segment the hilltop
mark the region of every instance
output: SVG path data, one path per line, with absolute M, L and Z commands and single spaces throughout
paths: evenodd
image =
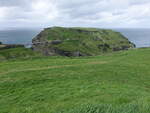
M 135 47 L 136 46 L 132 43 L 125 37 L 120 33 L 112 30 L 105 29 L 87 28 L 74 28 L 54 27 L 50 27 L 52 28 L 47 28 L 45 29 L 33 39 L 33 45 L 32 47 L 34 51 L 36 51 L 40 52 L 45 55 L 50 56 L 58 55 L 65 56 L 90 56 L 99 55 L 103 53 L 106 53 L 114 51 L 125 50 Z

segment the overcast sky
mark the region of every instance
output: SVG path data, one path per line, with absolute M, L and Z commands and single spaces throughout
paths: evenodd
M 75 26 L 90 27 L 111 28 L 138 28 L 146 28 L 150 27 L 150 0 L 0 0 L 0 29 L 11 28 L 43 28 L 51 26 Z

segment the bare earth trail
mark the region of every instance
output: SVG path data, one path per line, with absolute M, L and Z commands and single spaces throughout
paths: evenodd
M 35 68 L 23 69 L 21 70 L 15 69 L 5 72 L 1 72 L 0 75 L 4 75 L 12 73 L 21 72 L 34 71 L 44 70 L 51 69 L 60 68 L 69 67 L 73 67 L 80 66 L 83 65 L 81 66 L 88 65 L 92 64 L 90 65 L 95 64 L 93 65 L 100 64 L 105 64 L 109 62 L 103 61 L 96 61 L 98 62 L 94 61 L 96 62 L 91 62 L 80 64 L 64 65 L 58 66 L 59 65 L 53 66 L 41 67 Z

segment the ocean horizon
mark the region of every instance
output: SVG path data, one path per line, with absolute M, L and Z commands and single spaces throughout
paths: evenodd
M 32 39 L 43 29 L 11 29 L 7 30 L 0 30 L 0 42 L 4 43 L 5 44 L 16 44 L 31 45 L 32 43 Z M 127 38 L 128 38 L 129 41 L 133 42 L 136 46 L 137 48 L 144 47 L 150 47 L 150 29 L 146 28 L 140 28 L 142 29 L 138 28 L 136 29 L 130 28 L 110 28 L 113 30 L 121 33 Z

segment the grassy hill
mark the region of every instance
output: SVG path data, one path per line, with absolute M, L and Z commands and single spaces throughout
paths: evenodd
M 150 55 L 150 48 L 146 48 L 144 49 L 136 49 L 101 55 L 101 56 L 84 57 L 78 58 L 56 57 L 51 57 L 31 59 L 20 59 L 15 61 L 11 60 L 3 62 L 0 62 L 0 113 L 149 113 L 150 109 L 150 61 L 149 63 Z
M 114 51 L 125 50 L 129 48 L 133 48 L 134 46 L 128 39 L 118 32 L 113 31 L 111 30 L 91 28 L 71 28 L 55 27 L 51 27 L 53 28 L 48 28 L 43 30 L 38 36 L 33 39 L 33 48 L 34 50 L 42 53 L 45 55 L 51 56 L 55 55 L 68 56 L 90 56 L 99 55 L 105 53 Z
M 25 59 L 39 57 L 43 56 L 39 53 L 32 51 L 32 49 L 21 47 L 14 47 L 16 48 L 11 48 L 5 49 L 7 48 L 3 48 L 1 49 L 0 47 L 0 61 L 12 60 L 12 59 L 16 60 L 17 59 Z
M 38 57 L 42 57 L 43 55 L 41 53 L 33 51 L 31 48 L 25 48 L 24 45 L 18 44 L 2 44 L 2 42 L 0 42 L 0 62 L 10 60 L 22 59 L 26 59 Z

